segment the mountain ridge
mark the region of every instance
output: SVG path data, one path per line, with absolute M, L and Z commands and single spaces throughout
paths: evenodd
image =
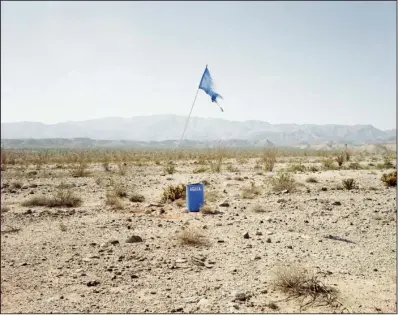
M 396 137 L 396 129 L 381 130 L 369 124 L 346 125 L 338 124 L 272 124 L 268 122 L 257 120 L 233 121 L 217 118 L 211 118 L 191 117 L 184 139 L 192 141 L 202 142 L 238 140 L 253 143 L 263 143 L 269 142 L 276 145 L 288 145 L 338 143 L 375 143 L 395 141 Z M 1 123 L 1 139 L 60 139 L 87 138 L 95 140 L 153 142 L 172 141 L 180 139 L 183 130 L 186 122 L 186 116 L 170 115 L 153 115 L 151 116 L 137 116 L 129 118 L 115 117 L 109 117 L 79 121 L 73 121 L 50 124 L 29 121 L 9 123 Z

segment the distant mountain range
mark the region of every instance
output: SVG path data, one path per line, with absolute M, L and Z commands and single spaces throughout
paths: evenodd
M 3 144 L 15 144 L 50 146 L 126 146 L 174 146 L 180 138 L 186 122 L 186 117 L 173 115 L 155 115 L 129 118 L 106 118 L 74 122 L 64 122 L 51 125 L 35 122 L 1 123 L 1 136 Z M 346 144 L 383 143 L 396 141 L 396 129 L 390 130 L 380 130 L 371 125 L 320 125 L 308 124 L 304 125 L 292 124 L 272 124 L 262 121 L 229 121 L 220 119 L 191 117 L 184 139 L 184 145 L 195 146 L 205 146 L 216 141 L 222 141 L 225 145 L 236 146 L 288 146 Z

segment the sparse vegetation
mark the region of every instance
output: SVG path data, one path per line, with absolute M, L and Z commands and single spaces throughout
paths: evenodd
M 112 207 L 114 209 L 121 210 L 124 208 L 123 203 L 120 197 L 119 197 L 112 191 L 108 191 L 106 194 L 106 200 L 105 204 Z
M 261 213 L 266 212 L 265 207 L 259 204 L 255 204 L 257 205 L 252 206 L 251 210 L 256 213 Z
M 340 154 L 342 155 L 338 155 L 336 158 L 336 162 L 337 162 L 339 167 L 341 168 L 346 159 L 346 155 L 344 154 Z
M 250 186 L 249 187 L 245 187 L 242 191 L 241 196 L 243 199 L 251 199 L 255 198 L 255 196 L 259 195 L 261 192 L 261 188 L 257 186 L 256 186 L 254 182 L 251 182 Z
M 306 169 L 305 165 L 304 165 L 300 163 L 296 164 L 294 164 L 290 166 L 287 170 L 287 171 L 292 172 L 305 172 L 306 170 Z
M 387 187 L 396 187 L 397 177 L 397 171 L 395 171 L 385 174 L 382 175 L 381 180 Z
M 333 287 L 325 285 L 316 275 L 310 275 L 306 269 L 297 267 L 281 267 L 276 270 L 273 282 L 275 288 L 293 298 L 302 298 L 303 303 L 309 297 L 310 301 L 300 306 L 305 307 L 310 305 L 317 301 L 332 305 L 337 301 L 338 295 L 338 290 Z
M 129 200 L 132 202 L 143 202 L 145 201 L 145 197 L 142 195 L 137 193 L 133 193 L 130 197 Z
M 308 177 L 306 180 L 307 183 L 318 183 L 318 180 L 314 177 Z
M 171 162 L 173 161 L 169 161 L 166 166 L 164 170 L 165 170 L 165 173 L 170 174 L 170 175 L 175 173 L 176 171 L 175 165 Z
M 209 168 L 203 166 L 201 167 L 196 168 L 193 170 L 193 174 L 203 173 L 207 171 L 208 169 Z
M 264 151 L 263 155 L 262 162 L 264 166 L 264 171 L 268 172 L 272 172 L 277 161 L 276 158 L 277 155 L 275 150 L 272 150 L 268 149 Z
M 214 214 L 218 212 L 213 209 L 212 208 L 211 206 L 204 204 L 206 205 L 204 205 L 200 208 L 200 212 L 204 214 Z
M 218 192 L 215 190 L 205 190 L 205 200 L 208 202 L 216 202 L 219 198 L 220 197 Z
M 273 190 L 275 192 L 280 192 L 284 191 L 289 192 L 293 192 L 296 188 L 297 184 L 294 178 L 290 173 L 286 173 L 282 172 L 270 178 L 270 182 Z
M 356 182 L 353 178 L 350 178 L 342 180 L 342 182 L 344 189 L 348 190 L 357 189 L 358 187 Z
M 53 207 L 68 207 L 66 208 L 77 207 L 82 204 L 82 199 L 78 196 L 70 189 L 65 189 L 59 188 L 56 193 L 49 197 L 45 196 L 35 196 L 23 202 L 22 206 L 28 207 L 32 206 Z
M 186 187 L 183 183 L 178 185 L 169 185 L 163 189 L 162 198 L 161 196 L 161 201 L 165 203 L 166 202 L 170 201 L 172 202 L 178 199 L 184 199 L 185 201 L 186 195 Z
M 193 227 L 187 227 L 179 233 L 177 237 L 178 241 L 181 245 L 196 246 L 202 246 L 209 245 L 209 241 L 203 233 L 197 229 Z

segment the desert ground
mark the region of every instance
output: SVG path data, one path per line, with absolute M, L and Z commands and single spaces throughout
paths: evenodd
M 395 149 L 384 153 L 303 151 L 297 152 L 280 152 L 276 149 L 256 152 L 214 149 L 191 152 L 97 151 L 64 151 L 39 152 L 2 150 L 1 211 L 1 311 L 7 313 L 81 313 L 163 313 L 280 313 L 295 312 L 396 313 L 396 192 L 393 177 L 396 161 Z M 205 203 L 200 212 L 187 212 L 183 185 L 198 182 L 205 184 Z

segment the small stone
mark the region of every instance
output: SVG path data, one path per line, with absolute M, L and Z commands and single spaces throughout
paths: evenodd
M 257 236 L 262 236 L 263 235 L 262 232 L 258 231 L 256 233 Z
M 288 249 L 292 249 L 294 248 L 290 245 L 288 245 L 287 247 Z
M 327 187 L 323 187 L 322 186 L 321 191 L 327 191 Z
M 231 295 L 233 297 L 233 301 L 244 301 L 248 298 L 247 297 L 245 293 L 241 291 L 236 290 L 232 292 Z
M 287 202 L 286 199 L 280 198 L 282 199 L 278 199 L 277 202 L 278 203 L 286 203 Z
M 260 260 L 261 258 L 261 256 L 256 256 L 252 259 L 255 260 Z
M 100 284 L 101 283 L 97 280 L 92 280 L 87 282 L 87 286 L 91 287 L 92 286 L 96 286 Z
M 250 237 L 248 232 L 246 232 L 243 236 L 244 239 L 249 239 Z
M 336 201 L 331 204 L 333 205 L 340 206 L 341 204 L 341 202 L 340 201 Z
M 218 206 L 222 207 L 228 207 L 231 205 L 226 201 L 225 201 Z
M 267 238 L 266 242 L 269 243 L 271 243 L 271 238 Z
M 134 243 L 141 242 L 143 241 L 141 237 L 136 235 L 134 235 L 130 237 L 126 240 L 126 243 Z
M 109 244 L 115 245 L 119 244 L 119 241 L 117 240 L 112 240 L 108 242 L 111 243 Z
M 224 240 L 220 239 L 216 241 L 219 243 L 224 243 Z

